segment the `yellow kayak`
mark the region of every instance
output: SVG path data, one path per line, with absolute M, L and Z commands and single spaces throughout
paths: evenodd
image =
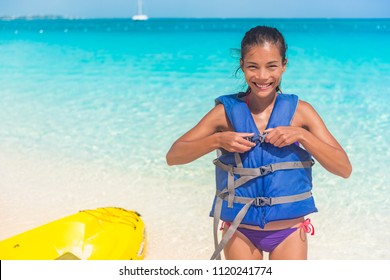
M 83 210 L 77 213 L 55 221 L 46 224 L 4 240 L 0 242 L 0 260 L 38 260 L 71 259 L 94 260 L 139 260 L 144 258 L 146 242 L 145 226 L 140 216 L 137 212 L 113 207 L 107 207 L 93 210 Z

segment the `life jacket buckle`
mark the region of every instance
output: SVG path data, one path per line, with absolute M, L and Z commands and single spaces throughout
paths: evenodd
M 262 206 L 270 205 L 271 207 L 272 203 L 272 198 L 270 197 L 256 197 L 254 202 L 252 203 L 256 206 L 259 206 L 264 207 Z
M 253 142 L 251 143 L 256 143 L 256 136 L 248 136 L 243 138 L 246 139 L 248 141 Z
M 261 134 L 261 133 L 253 136 L 247 137 L 244 138 L 247 140 L 254 143 L 259 144 L 257 143 L 262 143 L 264 142 L 266 137 L 268 133 L 263 133 Z
M 272 166 L 270 165 L 265 165 L 267 166 L 263 166 L 259 167 L 260 171 L 260 175 L 263 176 L 268 174 L 272 172 L 273 172 Z
M 259 141 L 261 143 L 263 143 L 264 142 L 266 137 L 268 133 L 263 133 L 258 135 Z

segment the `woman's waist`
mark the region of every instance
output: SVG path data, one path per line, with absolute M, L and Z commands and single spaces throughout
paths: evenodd
M 266 224 L 264 228 L 261 228 L 258 226 L 244 224 L 240 224 L 239 226 L 240 228 L 244 228 L 262 231 L 267 230 L 277 230 L 289 228 L 298 226 L 304 222 L 304 217 L 300 217 L 298 218 L 286 220 L 273 221 Z M 228 226 L 231 223 L 227 223 Z

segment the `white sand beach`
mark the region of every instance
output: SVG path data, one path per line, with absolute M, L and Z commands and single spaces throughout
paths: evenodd
M 148 239 L 146 260 L 197 260 L 208 260 L 213 250 L 212 221 L 208 216 L 214 190 L 213 185 L 212 171 L 210 171 L 210 185 L 198 186 L 196 181 L 176 182 L 165 178 L 153 178 L 141 177 L 129 171 L 110 169 L 90 163 L 81 163 L 50 160 L 44 157 L 36 158 L 14 154 L 3 154 L 0 160 L 0 168 L 3 173 L 0 180 L 1 195 L 0 202 L 0 240 L 26 230 L 81 210 L 107 206 L 115 206 L 135 210 L 141 213 L 146 224 Z M 322 198 L 318 198 L 320 212 L 310 216 L 316 231 L 315 235 L 309 237 L 309 259 L 388 259 L 390 255 L 388 248 L 380 246 L 389 242 L 381 228 L 387 230 L 380 224 L 370 227 L 370 221 L 359 221 L 358 217 L 351 217 L 347 208 L 345 214 L 332 213 L 332 209 Z M 167 167 L 168 173 L 176 170 Z

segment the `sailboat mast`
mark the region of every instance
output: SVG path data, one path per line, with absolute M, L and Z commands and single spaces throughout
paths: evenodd
M 142 0 L 138 0 L 138 14 L 141 15 L 142 13 Z
M 148 16 L 143 14 L 142 9 L 142 0 L 138 0 L 137 2 L 138 6 L 138 13 L 133 16 L 132 19 L 135 20 L 139 21 L 140 20 L 147 20 L 148 18 Z

